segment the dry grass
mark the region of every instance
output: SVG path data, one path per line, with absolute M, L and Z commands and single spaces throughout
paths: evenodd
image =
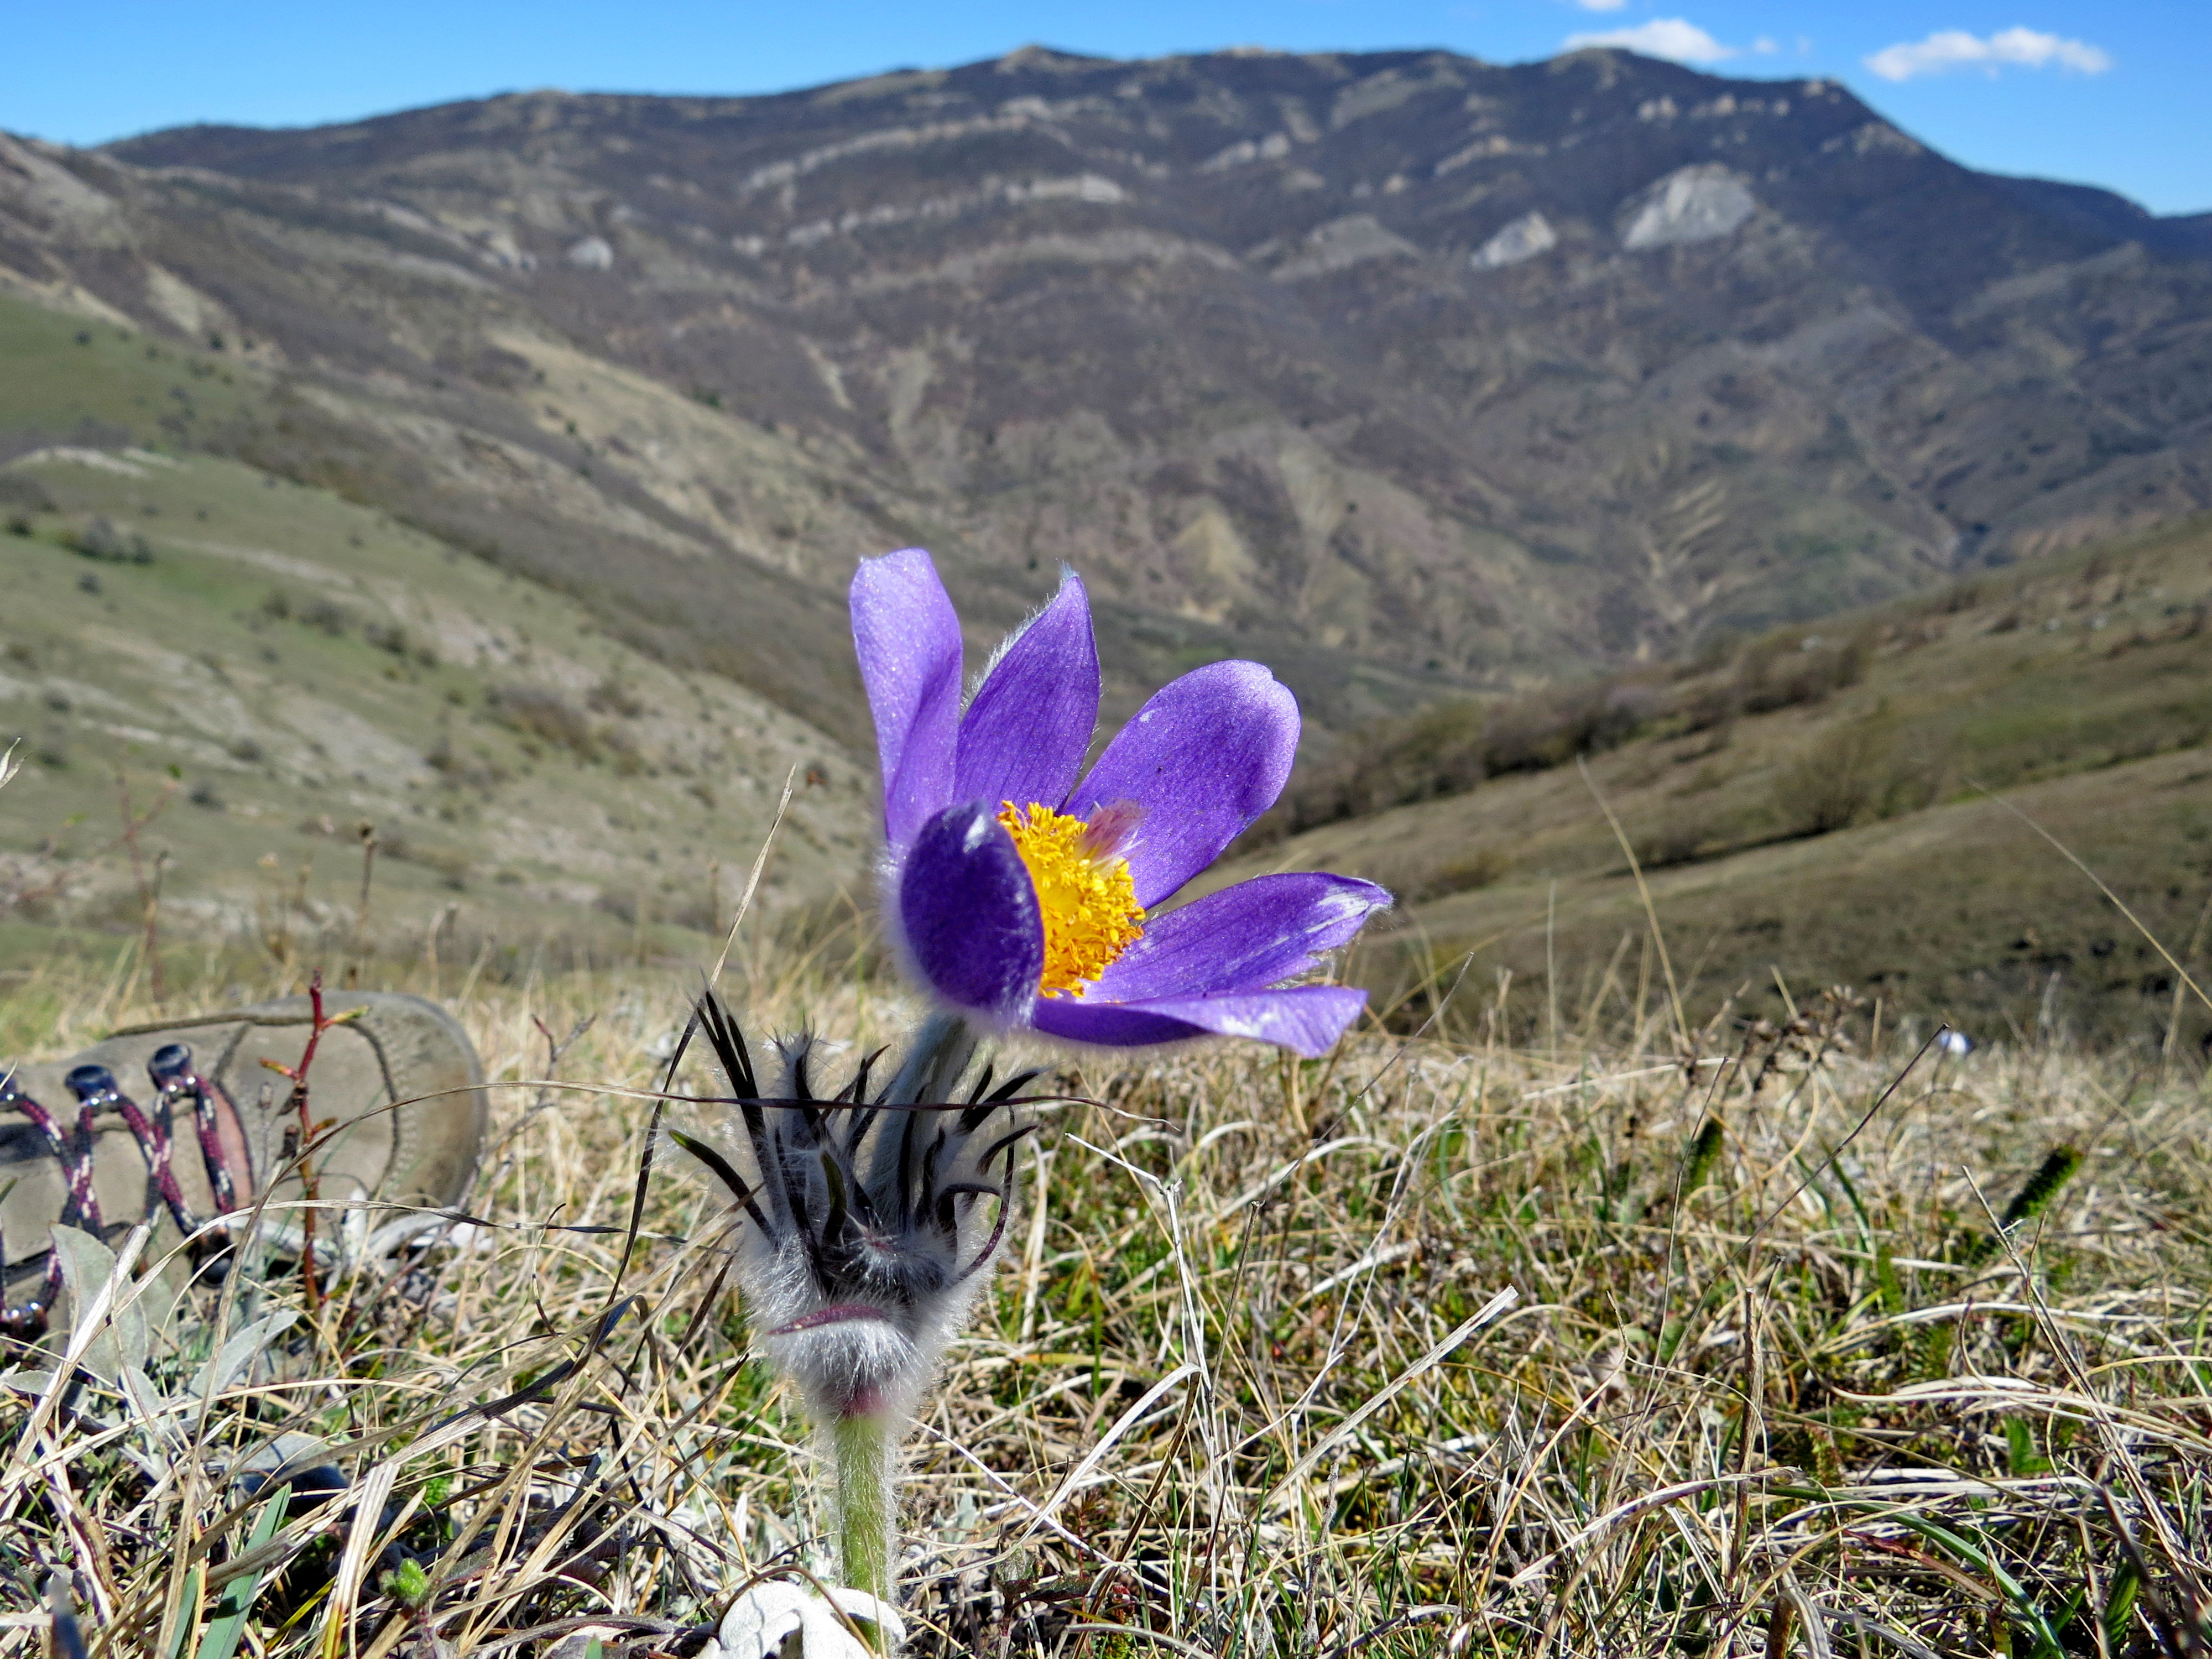
M 2192 1642 L 2205 1555 L 2208 1104 L 2194 1077 L 2126 1070 L 2063 1048 L 1906 1061 L 1848 1003 L 1822 1000 L 1794 1028 L 1709 1034 L 1703 1060 L 1591 1034 L 1549 1054 L 1361 1036 L 1321 1064 L 1219 1046 L 1059 1075 L 1080 1103 L 1053 1114 L 999 1279 L 910 1446 L 904 1584 L 920 1655 L 2130 1654 Z M 0 1401 L 9 1461 L 0 1492 L 0 1654 L 41 1652 L 39 1586 L 60 1568 L 93 1655 L 542 1653 L 585 1623 L 614 1651 L 684 1653 L 747 1577 L 814 1563 L 811 1456 L 799 1415 L 748 1358 L 738 1310 L 710 1296 L 723 1220 L 687 1173 L 656 1168 L 627 1273 L 621 1267 L 649 1102 L 546 1085 L 548 1030 L 563 1035 L 562 1079 L 644 1092 L 684 1007 L 684 981 L 633 973 L 475 990 L 460 1006 L 501 1089 L 495 1142 L 468 1209 L 486 1220 L 352 1266 L 312 1314 L 289 1274 L 253 1299 L 201 1292 L 203 1322 L 295 1307 L 302 1316 L 238 1382 L 155 1426 L 89 1384 L 25 1432 L 36 1394 Z M 753 1030 L 805 1021 L 859 1049 L 893 1036 L 907 1011 L 863 981 L 829 976 L 753 989 Z M 323 1440 L 360 1498 L 282 1516 L 226 1472 L 282 1430 Z M 2049 1153 L 2071 1146 L 2081 1168 L 2002 1239 L 1992 1225 Z M 146 1368 L 155 1390 L 180 1393 L 209 1336 L 189 1322 Z M 61 1052 L 95 1033 L 64 1014 L 42 1043 Z
M 1793 982 L 1879 988 L 1891 1010 L 1950 1016 L 1977 1036 L 2063 1024 L 2098 1047 L 2164 1042 L 2174 1024 L 2169 965 L 2116 920 L 2097 890 L 1989 794 L 2025 811 L 2099 871 L 2185 960 L 2207 897 L 2205 848 L 2212 836 L 2212 527 L 2210 519 L 2035 560 L 1936 592 L 1776 633 L 1740 648 L 1590 686 L 1556 688 L 1491 714 L 1445 706 L 1379 729 L 1295 778 L 1285 799 L 1205 880 L 1217 885 L 1275 868 L 1328 869 L 1379 881 L 1402 900 L 1388 925 L 1370 930 L 1369 982 L 1398 982 L 1475 950 L 1477 981 L 1513 969 L 1512 1032 L 1543 1032 L 1549 998 L 1579 982 L 1597 997 L 1624 935 L 1632 955 L 1646 929 L 1641 899 L 1590 784 L 1620 818 L 1658 897 L 1686 995 L 1778 1015 L 1771 964 Z M 2177 1040 L 2195 1048 L 2208 1036 L 2204 1007 L 2182 1007 Z

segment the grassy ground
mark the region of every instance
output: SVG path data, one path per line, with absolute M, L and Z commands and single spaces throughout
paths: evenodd
M 125 433 L 141 442 L 185 443 L 200 440 L 235 421 L 267 395 L 271 378 L 264 357 L 234 337 L 204 349 L 149 337 L 138 330 L 45 308 L 9 295 L 0 295 L 0 360 L 9 369 L 0 380 L 0 435 L 27 444 L 37 434 L 53 441 L 88 430 Z
M 508 957 L 548 939 L 599 957 L 648 953 L 677 937 L 690 951 L 730 908 L 787 775 L 801 784 L 767 896 L 772 907 L 854 878 L 872 820 L 860 770 L 824 735 L 718 676 L 673 671 L 615 640 L 581 605 L 448 549 L 375 513 L 216 458 L 59 447 L 20 457 L 0 471 L 0 568 L 11 599 L 0 629 L 0 743 L 16 740 L 25 768 L 0 808 L 0 969 L 21 969 L 50 951 L 115 946 L 140 931 L 157 871 L 173 955 L 213 937 L 286 961 L 333 927 L 411 954 L 434 930 L 445 953 L 471 957 L 489 939 Z M 362 905 L 364 825 L 379 841 L 368 903 Z
M 1318 1064 L 1230 1045 L 1059 1068 L 1049 1080 L 1088 1102 L 1051 1111 L 996 1282 L 909 1447 L 903 1583 L 921 1655 L 2112 1654 L 2185 1651 L 2208 1570 L 2205 1199 L 2212 1113 L 2194 1070 L 2106 1062 L 2056 1042 L 1914 1058 L 1869 1029 L 1868 1009 L 1815 996 L 1789 1027 L 1713 1024 L 1686 1065 L 1666 1021 L 1595 1023 L 1542 1048 L 1361 1033 Z M 626 1226 L 650 1109 L 642 1091 L 683 1013 L 686 981 L 626 970 L 472 989 L 458 1004 L 499 1082 L 496 1130 L 464 1226 L 338 1273 L 318 1309 L 284 1276 L 228 1326 L 289 1306 L 301 1316 L 255 1368 L 165 1437 L 91 1391 L 27 1435 L 35 1394 L 4 1397 L 0 1653 L 39 1652 L 35 1586 L 62 1568 L 99 1654 L 543 1653 L 586 1624 L 615 1652 L 683 1654 L 749 1577 L 818 1564 L 811 1451 L 791 1405 L 748 1358 L 738 1310 L 712 1293 L 723 1218 L 684 1170 L 657 1167 L 625 1271 Z M 860 978 L 789 968 L 734 969 L 731 994 L 757 1031 L 805 1023 L 858 1051 L 892 1037 L 911 1011 Z M 221 1470 L 287 1430 L 326 1443 L 374 1524 L 244 1499 Z M 35 1047 L 64 1053 L 124 1012 L 92 982 L 54 982 Z M 154 1344 L 153 1386 L 176 1390 L 208 1337 L 185 1326 L 180 1356 Z
M 2212 1030 L 2164 960 L 2084 876 L 2018 815 L 2025 812 L 2094 869 L 2179 957 L 2204 946 L 2212 870 L 2212 528 L 2201 521 L 2035 562 L 1926 598 L 1844 617 L 1595 690 L 1598 701 L 1645 723 L 1641 734 L 1573 763 L 1567 736 L 1589 696 L 1571 689 L 1504 714 L 1443 708 L 1378 738 L 1364 766 L 1322 769 L 1296 781 L 1275 821 L 1312 825 L 1220 867 L 1216 882 L 1279 867 L 1335 869 L 1377 879 L 1398 892 L 1395 965 L 1375 957 L 1371 970 L 1400 982 L 1449 981 L 1471 953 L 1475 983 L 1514 976 L 1505 1009 L 1521 1041 L 1602 1005 L 1620 1018 L 1660 994 L 1669 966 L 1687 996 L 1786 1018 L 1775 975 L 1796 986 L 1847 981 L 1883 999 L 1890 1018 L 1954 1018 L 1981 1036 L 2067 1030 L 2097 1044 L 2198 1047 Z M 1650 956 L 1644 902 L 1622 843 L 1633 849 L 1673 941 L 1671 964 Z M 1485 775 L 1468 749 L 1487 745 L 1556 763 Z M 1811 696 L 1776 688 L 1814 667 L 1829 671 Z
M 2128 1654 L 2202 1651 L 2207 1462 L 2204 1009 L 2077 869 L 1966 779 L 2000 790 L 2094 866 L 2185 962 L 2205 945 L 2207 535 L 2201 526 L 2042 564 L 1868 619 L 1865 674 L 1821 700 L 1647 736 L 1593 759 L 1316 829 L 1261 857 L 1373 873 L 1404 892 L 1403 930 L 1353 966 L 1413 988 L 1320 1064 L 1230 1046 L 1053 1067 L 1056 1091 L 994 1286 L 909 1448 L 903 1583 L 921 1655 Z M 726 1218 L 675 1158 L 661 1157 L 625 1253 L 655 1073 L 696 976 L 616 963 L 698 950 L 700 913 L 732 896 L 786 768 L 817 756 L 771 877 L 798 892 L 857 860 L 872 814 L 851 765 L 729 686 L 629 654 L 584 612 L 338 501 L 222 461 L 18 459 L 0 560 L 13 594 L 0 680 L 30 768 L 8 791 L 0 1044 L 58 1055 L 125 1019 L 295 988 L 310 965 L 453 1002 L 498 1079 L 495 1132 L 462 1226 L 336 1264 L 312 1305 L 292 1273 L 154 1324 L 138 1400 L 84 1386 L 58 1410 L 20 1372 L 0 1403 L 0 1655 L 40 1651 L 51 1573 L 100 1656 L 544 1654 L 583 1626 L 631 1653 L 686 1653 L 750 1576 L 819 1565 L 817 1495 L 804 1423 L 748 1355 L 741 1311 L 715 1291 Z M 88 331 L 0 343 L 85 398 L 68 415 L 155 442 L 252 392 L 252 372 Z M 855 1055 L 896 1036 L 915 1011 L 842 959 L 848 935 L 791 928 L 733 970 L 732 998 L 756 1031 L 810 1024 Z M 285 1432 L 317 1438 L 362 1499 L 290 1513 L 234 1484 L 237 1463 Z M 254 1362 L 204 1402 L 189 1387 L 218 1329 Z M 137 941 L 153 879 L 166 880 L 165 1004 Z M 1939 1012 L 1975 1021 L 1976 1053 L 1915 1053 Z M 368 926 L 357 914 L 362 819 L 380 838 Z M 1647 871 L 1666 952 L 1597 796 Z M 106 518 L 104 557 L 74 547 Z

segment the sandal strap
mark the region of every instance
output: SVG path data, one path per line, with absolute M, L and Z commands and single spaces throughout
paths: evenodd
M 222 1214 L 236 1209 L 237 1182 L 221 1136 L 219 1112 L 228 1108 L 236 1121 L 236 1110 L 217 1084 L 197 1073 L 188 1046 L 172 1042 L 155 1051 L 147 1066 L 156 1091 L 154 1117 L 122 1091 L 112 1071 L 103 1065 L 88 1064 L 71 1070 L 64 1082 L 79 1103 L 76 1124 L 68 1133 L 46 1105 L 15 1087 L 13 1071 L 0 1079 L 0 1106 L 19 1110 L 47 1141 L 62 1169 L 68 1191 L 59 1223 L 100 1233 L 105 1223 L 94 1186 L 95 1117 L 101 1109 L 112 1108 L 139 1144 L 160 1200 L 186 1238 L 198 1227 L 174 1173 L 173 1129 L 176 1108 L 185 1103 L 191 1109 L 210 1189 Z M 0 1333 L 31 1340 L 46 1332 L 63 1285 L 59 1254 L 50 1249 L 44 1279 L 36 1295 L 18 1306 L 0 1306 Z
M 234 1105 L 217 1084 L 196 1072 L 190 1047 L 179 1042 L 155 1050 L 147 1065 L 165 1108 L 173 1110 L 178 1103 L 190 1103 L 210 1188 L 221 1212 L 228 1213 L 238 1206 L 237 1184 L 221 1139 L 218 1112 L 227 1109 L 234 1122 L 241 1121 Z
M 75 1224 L 84 1214 L 88 1200 L 97 1227 L 97 1200 L 92 1190 L 92 1161 L 88 1134 L 80 1154 L 79 1136 L 65 1133 L 52 1112 L 33 1097 L 16 1088 L 13 1072 L 0 1082 L 0 1104 L 19 1110 L 47 1140 L 64 1171 L 68 1193 L 61 1218 L 63 1224 Z M 37 1293 L 21 1305 L 0 1306 L 0 1329 L 27 1340 L 43 1334 L 61 1289 L 62 1277 L 58 1252 L 49 1250 L 46 1273 Z

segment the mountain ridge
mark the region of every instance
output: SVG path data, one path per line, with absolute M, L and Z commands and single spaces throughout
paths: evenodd
M 277 141 L 352 132 L 395 120 L 482 111 L 495 106 L 565 102 L 738 107 L 783 100 L 808 104 L 845 101 L 871 90 L 944 77 L 978 64 L 949 69 L 902 66 L 869 76 L 752 94 L 648 94 L 544 85 L 398 109 L 337 122 L 269 126 L 211 121 L 155 128 L 83 148 L 154 166 L 164 165 L 158 153 L 173 146 L 192 160 L 178 163 L 223 171 L 212 149 L 228 146 L 240 161 Z M 2102 231 L 2124 231 L 2162 251 L 2201 254 L 2212 246 L 2212 212 L 2160 215 L 2111 186 L 2025 174 L 1979 173 L 1978 176 L 2051 204 L 2064 202 Z M 1099 70 L 1218 58 L 1297 58 L 1305 61 L 1448 58 L 1490 70 L 1547 65 L 1585 54 L 1641 58 L 1626 48 L 1587 47 L 1521 64 L 1496 63 L 1442 47 L 1413 47 L 1376 52 L 1291 52 L 1258 46 L 1133 60 L 1074 52 L 1042 43 L 1030 43 L 987 64 L 998 67 L 1053 64 Z M 1739 85 L 1806 84 L 1804 77 L 1709 77 Z
M 1831 82 L 1736 82 L 1602 48 L 1505 67 L 1434 52 L 1097 60 L 1035 47 L 994 61 L 744 99 L 529 92 L 291 132 L 173 129 L 86 153 L 0 140 L 0 282 L 225 346 L 266 372 L 283 413 L 197 439 L 354 496 L 583 599 L 657 653 L 738 677 L 851 741 L 863 741 L 836 599 L 854 556 L 908 540 L 931 544 L 983 641 L 1042 598 L 1061 560 L 1079 564 L 1097 596 L 1113 703 L 1191 662 L 1235 653 L 1279 661 L 1324 734 L 1453 691 L 1500 690 L 1676 652 L 1712 631 L 1812 617 L 2212 505 L 2212 273 L 2204 222 L 2161 221 L 2094 188 L 1979 175 L 1934 155 Z

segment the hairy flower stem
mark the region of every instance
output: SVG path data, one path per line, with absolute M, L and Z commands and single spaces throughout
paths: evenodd
M 896 1455 L 896 1425 L 880 1415 L 855 1414 L 839 1418 L 830 1425 L 836 1484 L 834 1498 L 842 1582 L 889 1603 L 891 1595 L 891 1565 L 895 1547 L 894 1466 Z M 879 1626 L 865 1626 L 877 1650 L 885 1650 Z
M 909 1053 L 884 1096 L 887 1102 L 902 1104 L 948 1099 L 977 1050 L 977 1036 L 962 1017 L 938 1012 L 928 1016 L 915 1036 Z
M 743 1219 L 737 1265 L 756 1337 L 771 1365 L 794 1384 L 816 1425 L 832 1480 L 828 1510 L 844 1589 L 873 1599 L 884 1621 L 867 1638 L 878 1652 L 888 1652 L 895 1637 L 896 1475 L 899 1444 L 928 1391 L 946 1346 L 959 1333 L 995 1264 L 1014 1204 L 1016 1149 L 1036 1125 L 1023 1113 L 1034 1070 L 1000 1079 L 988 1062 L 969 1079 L 978 1046 L 976 1033 L 957 1014 L 926 1019 L 887 1083 L 870 1085 L 880 1053 L 863 1060 L 840 1089 L 817 1087 L 816 1041 L 804 1033 L 779 1041 L 767 1087 L 729 1013 L 709 993 L 698 1005 L 698 1022 L 729 1083 L 724 1146 L 673 1127 L 670 1138 L 714 1175 Z

